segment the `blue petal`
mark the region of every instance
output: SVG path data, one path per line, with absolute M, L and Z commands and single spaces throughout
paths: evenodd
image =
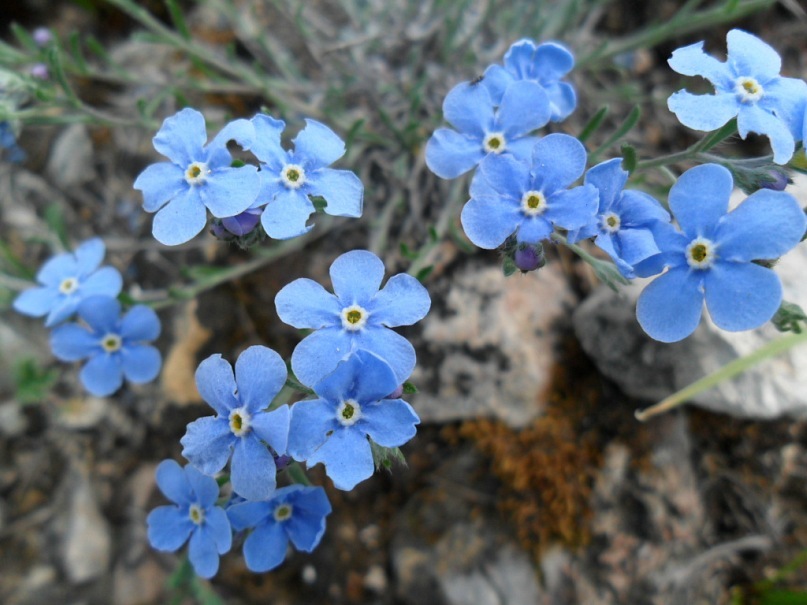
M 615 158 L 603 162 L 589 169 L 586 173 L 584 180 L 584 184 L 589 184 L 595 187 L 599 193 L 599 198 L 598 213 L 601 214 L 611 209 L 619 198 L 629 176 L 627 171 L 623 170 L 621 166 L 622 162 L 622 158 Z
M 192 465 L 189 464 L 184 467 L 185 472 L 192 490 L 196 496 L 196 500 L 201 507 L 206 510 L 213 506 L 219 496 L 220 490 L 217 481 L 213 478 L 202 473 Z
M 319 329 L 323 327 L 341 325 L 340 315 L 342 307 L 335 295 L 327 291 L 319 283 L 307 278 L 299 278 L 283 287 L 276 295 L 275 304 L 278 315 L 283 322 L 297 328 Z
M 219 566 L 219 556 L 214 536 L 212 530 L 204 525 L 200 525 L 191 536 L 189 548 L 189 559 L 197 575 L 206 579 L 212 578 L 217 573 Z
M 675 50 L 668 61 L 671 68 L 678 73 L 689 76 L 701 76 L 708 80 L 719 90 L 728 91 L 733 88 L 734 75 L 728 65 L 704 53 L 703 48 L 703 41 Z
M 353 340 L 341 326 L 323 328 L 305 337 L 295 348 L 292 355 L 291 363 L 294 374 L 304 385 L 309 386 L 317 383 L 320 379 L 334 370 L 339 362 L 353 351 Z
M 226 149 L 228 141 L 234 140 L 240 147 L 248 151 L 255 142 L 256 136 L 255 129 L 252 122 L 243 118 L 234 120 L 225 125 L 209 144 L 208 149 L 222 148 Z
M 585 148 L 577 139 L 566 134 L 554 133 L 539 140 L 534 147 L 530 172 L 531 179 L 536 185 L 540 183 L 540 189 L 547 195 L 566 188 L 579 178 L 585 169 L 587 156 Z
M 239 168 L 228 167 L 212 171 L 203 185 L 198 186 L 200 199 L 210 211 L 212 215 L 218 218 L 234 216 L 249 208 L 256 199 L 261 188 L 261 179 L 256 166 L 246 165 Z
M 160 506 L 150 512 L 147 518 L 147 534 L 149 542 L 154 549 L 167 552 L 173 552 L 179 549 L 188 539 L 195 526 L 186 513 L 174 506 Z
M 290 426 L 290 410 L 289 406 L 284 404 L 272 411 L 258 414 L 252 417 L 251 424 L 251 428 L 259 438 L 269 444 L 277 455 L 281 455 L 285 454 L 288 446 L 288 441 Z
M 785 122 L 796 140 L 803 139 L 802 130 L 803 119 L 807 105 L 807 83 L 803 80 L 792 78 L 777 78 L 765 85 L 765 95 L 758 104 L 765 109 L 768 109 Z
M 486 87 L 464 82 L 455 86 L 447 95 L 443 104 L 443 113 L 445 120 L 460 132 L 480 140 L 488 130 L 492 127 L 494 119 L 494 104 Z
M 143 207 L 146 212 L 155 212 L 166 203 L 190 187 L 184 177 L 184 169 L 171 162 L 163 162 L 149 165 L 136 179 L 133 185 L 134 189 L 142 191 L 144 200 Z
M 671 219 L 669 214 L 661 205 L 657 200 L 648 194 L 640 191 L 628 190 L 623 192 L 618 204 L 619 215 L 621 220 L 621 225 L 625 227 L 652 227 L 658 222 L 669 223 Z
M 151 308 L 144 305 L 136 305 L 127 312 L 122 319 L 120 326 L 120 333 L 123 338 L 130 341 L 152 341 L 159 337 L 161 329 L 161 325 L 158 317 L 155 311 Z
M 769 139 L 774 153 L 774 162 L 778 164 L 786 164 L 794 154 L 795 142 L 793 135 L 790 131 L 786 122 L 761 108 L 757 105 L 751 104 L 743 107 L 739 112 L 737 122 L 738 130 L 741 137 L 745 138 L 749 132 L 753 132 L 766 135 Z
M 620 229 L 616 235 L 620 245 L 620 256 L 628 265 L 632 266 L 650 257 L 660 253 L 652 232 L 646 229 Z
M 285 558 L 288 542 L 288 538 L 281 524 L 272 521 L 257 527 L 245 540 L 243 549 L 246 565 L 252 572 L 261 573 L 271 570 L 282 564 Z
M 261 218 L 262 225 L 266 233 L 274 239 L 288 239 L 302 235 L 310 231 L 312 227 L 306 224 L 309 217 L 315 210 L 314 205 L 302 191 L 289 190 L 284 187 L 264 208 Z
M 673 268 L 654 280 L 643 291 L 638 299 L 636 312 L 638 321 L 647 334 L 654 339 L 663 342 L 674 342 L 682 340 L 694 332 L 700 322 L 704 296 L 701 286 L 702 276 L 690 271 L 688 267 Z
M 327 439 L 327 433 L 340 427 L 335 418 L 336 413 L 334 404 L 321 399 L 299 401 L 291 407 L 291 414 L 287 452 L 291 456 L 298 461 L 306 461 Z
M 704 279 L 706 305 L 710 315 L 715 324 L 722 329 L 732 331 L 739 331 L 757 328 L 771 319 L 781 304 L 782 296 L 782 288 L 778 277 L 772 270 L 753 263 L 735 263 L 718 261 L 708 272 Z
M 276 465 L 266 446 L 261 443 L 258 438 L 253 435 L 248 435 L 237 439 L 233 453 L 231 465 L 231 479 L 233 490 L 246 499 L 259 501 L 269 499 L 276 488 Z
M 403 445 L 416 435 L 416 426 L 420 421 L 417 415 L 410 405 L 402 400 L 396 399 L 394 400 L 384 400 L 376 404 L 369 405 L 362 408 L 362 420 L 367 421 L 361 426 L 374 442 L 383 447 L 397 447 Z
M 288 158 L 288 153 L 281 147 L 281 136 L 285 126 L 284 122 L 263 114 L 258 114 L 251 119 L 255 130 L 255 141 L 249 149 L 260 161 L 266 163 L 275 170 L 279 171 Z
M 327 202 L 325 213 L 335 216 L 352 217 L 361 217 L 363 206 L 363 196 L 364 188 L 362 182 L 353 172 L 345 170 L 323 169 L 315 173 L 315 178 L 310 179 L 311 194 L 322 196 Z
M 609 255 L 622 275 L 628 279 L 633 279 L 635 276 L 632 265 L 626 262 L 621 256 L 621 250 L 614 234 L 601 232 L 594 241 L 595 244 Z
M 532 79 L 536 77 L 534 70 L 535 66 L 534 59 L 537 48 L 536 44 L 532 40 L 524 38 L 512 44 L 504 56 L 504 64 L 507 70 L 519 79 Z
M 85 299 L 81 302 L 78 308 L 78 314 L 85 322 L 97 332 L 118 332 L 118 323 L 120 318 L 121 306 L 117 299 L 106 296 L 93 296 Z
M 507 155 L 502 156 L 491 154 L 482 163 L 477 173 L 473 178 L 470 192 L 473 199 L 489 191 L 494 192 L 498 197 L 507 198 L 520 205 L 522 195 L 529 187 L 529 180 L 530 168 L 529 164 Z
M 720 221 L 715 232 L 715 239 L 718 246 L 718 253 L 721 260 L 746 261 L 761 259 L 774 259 L 786 253 L 800 242 L 805 233 L 805 215 L 793 196 L 787 193 L 762 189 L 753 194 Z
M 185 108 L 173 116 L 165 119 L 160 129 L 156 134 L 153 140 L 153 145 L 158 152 L 167 157 L 180 166 L 184 167 L 192 163 L 200 155 L 207 139 L 205 120 L 201 113 L 191 108 Z
M 79 278 L 79 273 L 78 264 L 73 254 L 67 253 L 60 254 L 50 259 L 41 267 L 36 276 L 37 281 L 44 285 L 58 287 L 65 278 Z
M 598 197 L 597 191 L 592 185 L 582 185 L 569 190 L 560 191 L 550 196 L 547 200 L 547 208 L 543 215 L 544 218 L 565 229 L 576 229 L 584 227 L 593 221 L 597 213 Z
M 733 180 L 730 172 L 724 167 L 714 164 L 704 164 L 693 168 L 685 172 L 672 187 L 669 194 L 669 204 L 673 214 L 684 232 L 690 239 L 703 236 L 709 236 L 720 218 L 727 212 L 729 198 L 733 188 Z
M 413 324 L 425 317 L 429 310 L 431 302 L 428 292 L 422 284 L 414 277 L 406 274 L 399 274 L 390 278 L 382 289 L 376 293 L 368 303 L 367 310 L 370 314 L 369 321 L 389 327 L 393 327 Z
M 251 414 L 267 408 L 277 394 L 284 385 L 287 378 L 287 369 L 285 363 L 278 353 L 267 347 L 258 345 L 250 347 L 241 353 L 236 362 L 235 369 L 235 378 L 238 390 L 239 399 Z
M 190 240 L 203 230 L 207 222 L 207 216 L 205 207 L 195 188 L 191 187 L 187 191 L 173 199 L 156 214 L 153 221 L 152 233 L 157 240 L 166 245 L 176 245 L 184 243 Z
M 577 105 L 577 98 L 575 90 L 572 85 L 565 82 L 558 82 L 550 85 L 544 85 L 546 91 L 550 101 L 551 121 L 558 122 L 565 120 L 575 109 Z
M 279 495 L 282 492 L 288 502 L 294 506 L 295 510 L 302 511 L 312 516 L 320 517 L 324 517 L 328 515 L 333 511 L 324 489 L 318 486 L 310 487 L 305 487 L 296 485 L 278 490 Z
M 335 404 L 348 399 L 354 399 L 361 404 L 370 403 L 380 400 L 393 391 L 400 384 L 388 363 L 376 355 L 365 350 L 357 350 L 349 357 L 338 365 L 335 371 L 324 378 L 314 386 L 315 392 L 320 396 Z M 333 418 L 333 409 L 329 412 Z
M 759 81 L 764 81 L 777 76 L 781 69 L 781 59 L 773 48 L 755 36 L 742 30 L 734 29 L 727 34 L 728 63 L 734 68 L 735 75 L 753 77 Z
M 89 392 L 95 396 L 102 397 L 110 395 L 119 389 L 123 383 L 123 373 L 119 356 L 102 353 L 91 358 L 88 361 L 82 369 L 79 376 L 82 383 Z
M 227 510 L 227 515 L 234 530 L 239 531 L 257 526 L 269 517 L 273 512 L 271 506 L 266 502 L 243 502 L 229 507 Z
M 290 540 L 298 550 L 305 552 L 312 552 L 320 542 L 326 528 L 326 521 L 324 516 L 310 513 L 306 511 L 300 511 L 295 504 L 294 513 L 292 517 L 284 525 L 286 531 Z M 322 489 L 321 493 L 327 504 L 327 499 L 323 490 Z M 314 488 L 320 490 L 322 488 Z
M 205 516 L 205 522 L 209 528 L 212 536 L 217 548 L 217 552 L 221 555 L 227 553 L 230 549 L 232 545 L 232 531 L 228 517 L 224 510 L 217 506 L 207 509 Z
M 76 311 L 82 299 L 76 292 L 72 295 L 68 296 L 61 296 L 57 299 L 56 303 L 50 310 L 45 320 L 44 324 L 46 328 L 51 328 L 59 324 L 72 316 Z
M 415 350 L 409 341 L 392 330 L 382 327 L 369 326 L 356 337 L 356 348 L 363 348 L 373 353 L 385 361 L 392 367 L 397 379 L 397 384 L 403 384 L 411 374 L 416 362 Z
M 696 130 L 708 132 L 720 128 L 737 115 L 740 109 L 739 102 L 734 93 L 720 93 L 713 95 L 695 95 L 683 90 L 681 90 L 670 96 L 667 103 L 669 108 L 683 125 Z
M 561 79 L 564 76 L 574 67 L 574 58 L 571 52 L 567 48 L 560 44 L 553 42 L 544 42 L 536 47 L 532 58 L 531 77 L 539 80 L 542 85 Z M 506 55 L 505 62 L 507 61 Z
M 513 234 L 523 219 L 523 215 L 513 200 L 497 198 L 473 198 L 463 208 L 461 215 L 462 226 L 469 239 L 477 246 L 484 249 L 494 249 L 503 244 L 507 237 Z
M 195 377 L 197 388 L 203 400 L 213 407 L 220 416 L 229 417 L 229 411 L 241 406 L 235 395 L 237 388 L 231 365 L 219 354 L 215 354 L 202 361 L 196 370 Z
M 293 141 L 295 149 L 295 156 L 304 157 L 307 169 L 313 170 L 330 165 L 343 156 L 345 152 L 345 145 L 339 136 L 328 127 L 321 123 L 311 119 L 306 119 L 306 125 Z
M 162 361 L 161 356 L 158 350 L 152 346 L 136 345 L 129 344 L 123 347 L 120 353 L 122 360 L 122 367 L 125 378 L 130 381 L 137 384 L 146 383 L 155 379 L 159 373 Z
M 93 238 L 81 244 L 74 252 L 76 260 L 76 265 L 80 276 L 84 277 L 97 270 L 103 260 L 105 253 L 105 247 L 103 241 L 99 238 Z
M 229 459 L 232 452 L 232 447 L 237 438 L 230 430 L 228 418 L 212 417 L 198 418 L 187 425 L 185 435 L 181 438 L 180 442 L 183 447 L 182 455 L 203 473 L 211 476 L 221 471 Z
M 534 217 L 525 217 L 519 227 L 517 234 L 517 241 L 520 243 L 527 243 L 534 244 L 546 239 L 550 236 L 553 231 L 553 225 L 547 220 L 539 215 Z
M 306 466 L 310 468 L 320 462 L 325 465 L 327 474 L 338 489 L 347 491 L 351 490 L 360 482 L 372 476 L 374 469 L 374 465 L 370 446 L 364 434 L 351 428 L 340 427 L 307 459 Z
M 502 66 L 495 64 L 488 67 L 485 71 L 482 83 L 488 90 L 491 100 L 494 105 L 499 105 L 506 89 L 514 80 L 514 77 Z
M 473 168 L 486 156 L 480 138 L 470 136 L 445 128 L 440 128 L 433 133 L 426 146 L 425 153 L 426 164 L 431 171 L 438 176 L 445 179 L 453 179 L 467 172 Z
M 112 267 L 102 267 L 87 277 L 80 283 L 78 291 L 83 298 L 95 295 L 102 295 L 112 297 L 117 297 L 122 288 L 123 282 L 122 277 L 119 271 Z
M 385 270 L 384 263 L 374 254 L 366 250 L 354 250 L 336 257 L 329 270 L 334 292 L 344 306 L 355 304 L 365 305 L 377 293 L 384 275 Z
M 16 297 L 13 303 L 13 308 L 18 312 L 28 316 L 37 317 L 46 315 L 49 311 L 57 302 L 62 295 L 54 287 L 35 287 L 24 291 Z
M 502 130 L 506 140 L 514 139 L 544 126 L 549 122 L 551 111 L 548 95 L 540 85 L 531 81 L 515 81 L 505 90 L 500 106 L 496 115 L 496 126 Z
M 191 503 L 193 499 L 193 495 L 191 487 L 184 470 L 176 461 L 169 459 L 165 459 L 156 467 L 156 481 L 159 488 L 164 495 L 171 501 L 180 505 L 185 505 Z

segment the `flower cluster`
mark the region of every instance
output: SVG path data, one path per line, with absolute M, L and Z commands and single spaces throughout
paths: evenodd
M 260 113 L 250 120 L 238 119 L 228 123 L 208 144 L 204 116 L 194 109 L 187 108 L 166 119 L 153 140 L 155 149 L 171 161 L 149 165 L 136 179 L 134 187 L 142 191 L 145 211 L 156 212 L 153 224 L 153 236 L 164 245 L 176 245 L 189 241 L 205 228 L 208 210 L 215 219 L 212 233 L 226 239 L 247 236 L 260 221 L 266 234 L 274 239 L 288 239 L 304 234 L 312 228 L 306 224 L 315 207 L 312 199 L 321 198 L 325 200 L 324 212 L 335 216 L 358 217 L 362 213 L 363 185 L 353 172 L 328 167 L 345 153 L 345 145 L 334 132 L 319 122 L 310 119 L 294 141 L 295 151 L 287 151 L 280 145 L 285 123 Z M 233 158 L 227 146 L 231 140 L 256 157 L 260 165 L 247 164 Z
M 106 250 L 101 238 L 94 238 L 83 243 L 72 253 L 59 254 L 46 262 L 35 276 L 40 286 L 23 291 L 13 302 L 13 308 L 20 313 L 35 317 L 45 317 L 45 326 L 53 329 L 51 336 L 51 348 L 57 359 L 69 362 L 88 359 L 80 374 L 81 382 L 90 393 L 97 396 L 111 395 L 122 386 L 124 377 L 132 383 L 146 383 L 156 378 L 161 366 L 161 356 L 157 349 L 148 344 L 159 336 L 161 325 L 155 311 L 143 305 L 134 306 L 125 315 L 116 299 L 122 288 L 122 277 L 115 267 L 100 267 Z M 83 323 L 63 323 L 77 313 Z
M 717 164 L 706 164 L 684 172 L 670 193 L 669 204 L 680 229 L 673 226 L 671 216 L 658 201 L 644 192 L 625 189 L 629 176 L 621 158 L 607 160 L 586 171 L 587 154 L 582 142 L 566 134 L 550 134 L 539 139 L 533 131 L 551 120 L 560 121 L 575 109 L 575 90 L 561 79 L 574 66 L 571 54 L 557 43 L 536 44 L 524 39 L 514 44 L 505 57 L 505 66 L 490 66 L 481 80 L 458 85 L 445 97 L 444 118 L 457 130 L 442 128 L 435 131 L 426 148 L 427 165 L 439 176 L 452 179 L 474 168 L 469 200 L 460 217 L 469 240 L 484 249 L 502 248 L 507 266 L 529 271 L 545 265 L 542 242 L 550 239 L 570 245 L 593 237 L 595 245 L 610 256 L 623 278 L 660 276 L 643 291 L 637 306 L 638 321 L 651 337 L 668 343 L 687 337 L 698 326 L 704 301 L 716 325 L 728 331 L 756 328 L 772 318 L 782 302 L 781 284 L 773 271 L 757 262 L 777 258 L 798 244 L 805 232 L 805 216 L 792 196 L 782 191 L 787 185 L 786 173 L 774 165 L 757 164 L 737 171 L 739 184 L 756 191 L 737 209 L 728 213 L 728 199 L 734 183 L 731 171 Z M 774 50 L 751 34 L 735 29 L 728 34 L 729 59 L 724 64 L 702 53 L 702 42 L 673 52 L 670 64 L 679 73 L 704 76 L 715 85 L 716 94 L 696 96 L 681 90 L 670 97 L 669 106 L 686 126 L 708 131 L 720 128 L 733 118 L 743 139 L 751 131 L 769 136 L 777 164 L 789 161 L 807 123 L 807 82 L 779 76 L 781 62 Z M 583 175 L 583 185 L 572 186 Z
M 320 543 L 331 508 L 323 489 L 295 484 L 278 488 L 278 472 L 299 461 L 311 466 L 321 462 L 337 489 L 349 490 L 372 475 L 376 466 L 374 452 L 403 445 L 414 436 L 419 419 L 409 404 L 400 399 L 402 385 L 414 368 L 415 354 L 411 344 L 389 328 L 414 323 L 426 315 L 431 304 L 425 288 L 411 275 L 395 275 L 379 290 L 384 274 L 384 263 L 370 252 L 359 250 L 346 253 L 335 260 L 330 271 L 335 295 L 310 279 L 297 279 L 278 292 L 275 305 L 282 320 L 294 326 L 315 330 L 296 347 L 290 365 L 305 390 L 317 397 L 288 405 L 282 391 L 288 380 L 286 365 L 276 352 L 264 346 L 252 346 L 240 354 L 234 368 L 218 354 L 201 362 L 195 375 L 200 395 L 216 413 L 190 423 L 182 440 L 182 454 L 190 463 L 183 471 L 175 461 L 164 461 L 158 469 L 157 484 L 174 505 L 159 507 L 149 515 L 149 538 L 154 548 L 174 552 L 190 539 L 189 558 L 198 575 L 209 578 L 217 572 L 219 556 L 230 550 L 233 532 L 249 532 L 242 545 L 247 568 L 257 572 L 272 570 L 283 562 L 289 541 L 299 550 L 310 552 Z M 232 493 L 224 508 L 215 505 L 220 491 L 213 477 L 228 465 Z M 318 168 L 306 165 L 312 176 Z

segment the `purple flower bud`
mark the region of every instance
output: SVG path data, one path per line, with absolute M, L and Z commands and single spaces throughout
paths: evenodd
M 44 63 L 37 63 L 30 68 L 30 74 L 34 77 L 41 80 L 49 80 L 49 71 L 47 67 Z
M 544 266 L 546 263 L 542 245 L 540 244 L 528 244 L 519 246 L 514 255 L 514 262 L 517 268 L 524 273 L 538 269 Z
M 763 178 L 759 184 L 760 187 L 776 191 L 784 191 L 788 184 L 792 184 L 792 181 L 787 173 L 783 170 L 778 169 L 774 167 L 768 171 L 769 178 Z
M 259 208 L 249 209 L 235 216 L 221 219 L 222 226 L 230 233 L 236 236 L 242 236 L 248 234 L 256 227 L 260 220 L 260 216 L 263 210 Z
M 292 458 L 287 455 L 281 455 L 275 458 L 275 463 L 278 471 L 282 470 L 292 462 Z
M 48 28 L 44 27 L 37 27 L 33 32 L 32 36 L 36 44 L 40 47 L 44 47 L 48 45 L 52 40 L 53 36 L 51 32 Z
M 401 384 L 391 393 L 384 398 L 387 399 L 399 399 L 403 396 L 404 388 L 402 384 Z

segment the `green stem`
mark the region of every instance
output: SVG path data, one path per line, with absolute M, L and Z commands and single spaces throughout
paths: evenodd
M 311 483 L 302 467 L 298 462 L 294 461 L 289 464 L 286 468 L 286 472 L 292 481 L 297 484 L 301 484 L 309 487 Z

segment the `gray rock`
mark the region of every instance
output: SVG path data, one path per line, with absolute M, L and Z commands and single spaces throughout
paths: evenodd
M 92 144 L 85 125 L 81 124 L 74 124 L 67 127 L 57 138 L 50 155 L 46 169 L 48 176 L 62 188 L 68 188 L 86 183 L 94 178 L 96 173 L 93 164 L 93 151 Z
M 420 388 L 415 404 L 423 422 L 443 422 L 483 416 L 495 417 L 516 428 L 523 427 L 541 413 L 540 397 L 549 384 L 551 369 L 555 361 L 552 351 L 557 341 L 557 326 L 567 321 L 574 297 L 558 264 L 548 266 L 535 273 L 504 278 L 500 266 L 483 263 L 482 260 L 468 263 L 445 284 L 445 309 L 434 308 L 423 322 L 423 353 L 412 379 Z
M 92 488 L 86 475 L 80 471 L 73 471 L 67 480 L 72 481 L 69 504 L 67 508 L 67 523 L 62 554 L 62 562 L 66 576 L 72 583 L 79 584 L 102 576 L 109 567 L 111 552 L 111 536 L 109 527 L 99 508 Z

